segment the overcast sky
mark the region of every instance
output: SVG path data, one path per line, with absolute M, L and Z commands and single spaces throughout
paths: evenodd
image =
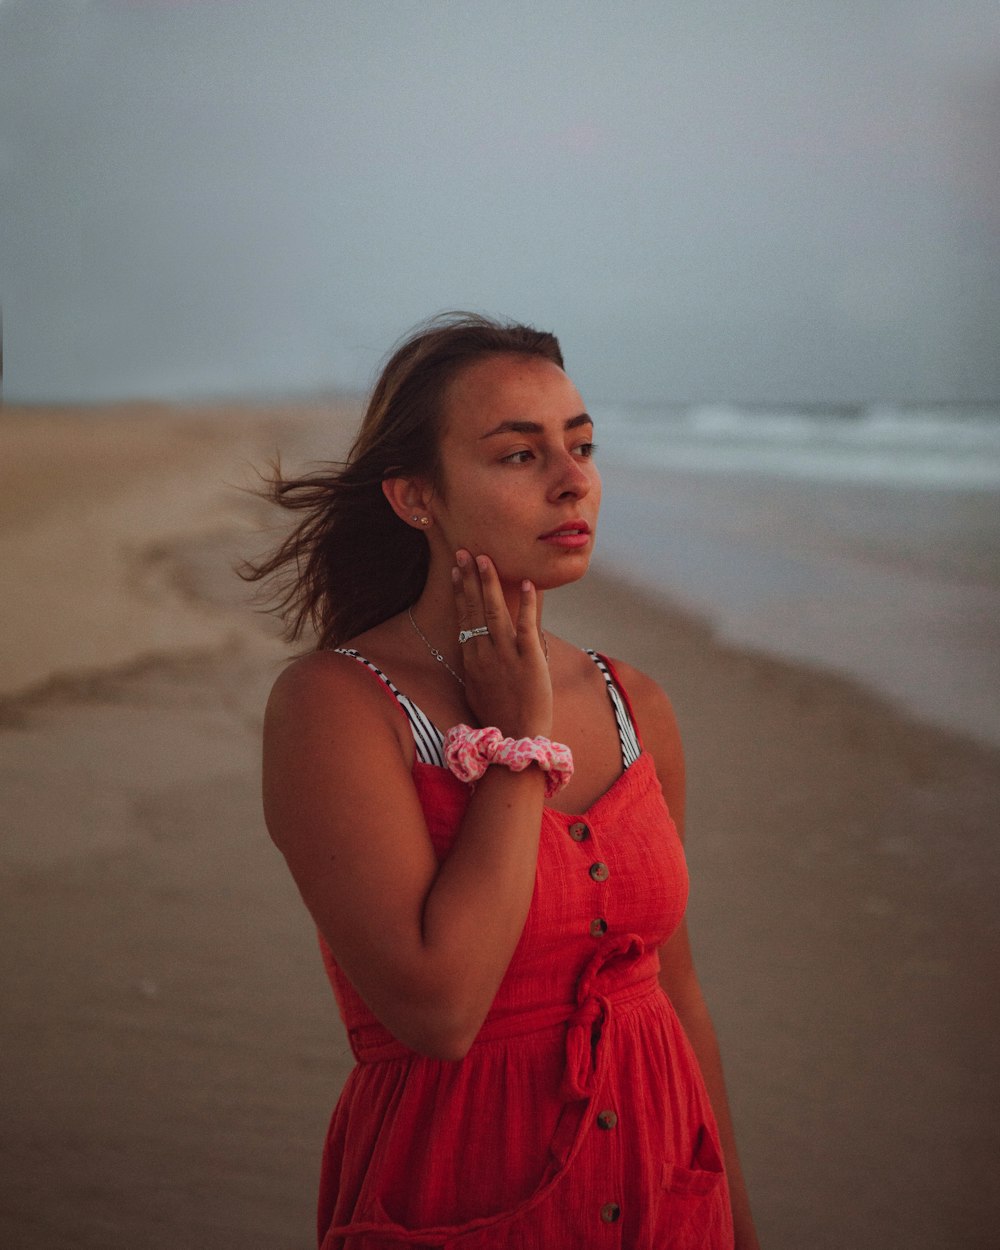
M 1000 392 L 1000 5 L 996 0 L 577 0 L 0 0 L 0 188 L 6 392 L 8 400 L 80 400 L 295 392 L 365 384 L 388 346 L 415 321 L 442 308 L 474 308 L 530 320 L 561 335 L 569 369 L 587 396 L 600 400 L 998 400 Z

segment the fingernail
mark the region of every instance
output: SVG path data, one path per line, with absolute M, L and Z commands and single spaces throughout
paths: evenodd
M 468 554 L 464 551 L 460 550 L 456 552 L 456 559 L 457 563 L 460 568 L 465 567 L 468 562 Z
M 461 577 L 461 573 L 459 567 L 453 566 L 451 570 L 451 575 L 453 583 L 458 583 Z
M 532 583 L 528 579 L 524 579 L 521 584 L 521 588 L 524 593 L 529 593 L 532 587 Z
M 479 569 L 484 572 L 488 570 L 489 564 L 488 558 L 484 556 L 477 557 L 477 564 Z

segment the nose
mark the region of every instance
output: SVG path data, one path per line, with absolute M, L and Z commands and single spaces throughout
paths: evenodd
M 596 469 L 590 460 L 582 460 L 568 451 L 560 456 L 553 474 L 553 480 L 549 496 L 553 499 L 581 499 L 590 492 Z

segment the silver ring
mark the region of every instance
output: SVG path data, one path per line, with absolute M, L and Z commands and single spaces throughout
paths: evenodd
M 489 631 L 486 626 L 481 626 L 470 630 L 461 630 L 458 636 L 458 640 L 460 644 L 464 644 L 470 640 L 479 636 L 488 635 Z

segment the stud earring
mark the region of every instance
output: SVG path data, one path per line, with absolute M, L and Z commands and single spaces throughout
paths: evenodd
M 422 516 L 412 515 L 411 520 L 416 523 L 418 522 L 423 526 L 427 527 L 430 523 L 430 519 L 427 515 Z

